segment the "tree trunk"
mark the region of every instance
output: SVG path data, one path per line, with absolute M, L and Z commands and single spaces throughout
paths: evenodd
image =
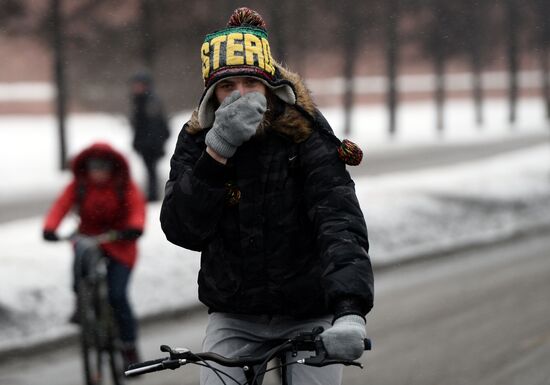
M 398 44 L 399 40 L 398 36 L 399 0 L 387 0 L 387 49 L 386 53 L 387 67 L 387 97 L 388 119 L 388 128 L 390 136 L 394 136 L 397 129 L 397 78 Z
M 343 100 L 344 120 L 343 125 L 344 129 L 344 133 L 347 137 L 351 134 L 352 128 L 352 120 L 354 97 L 354 81 L 353 77 L 354 73 L 354 59 L 350 58 L 346 61 L 344 67 L 344 91 Z
M 153 31 L 153 4 L 151 0 L 140 0 L 140 21 L 141 43 L 141 60 L 144 65 L 152 74 L 155 60 L 155 51 Z
M 549 70 L 548 47 L 541 47 L 541 66 L 542 78 L 544 103 L 546 110 L 546 114 L 547 120 L 550 120 L 550 87 Z
M 435 87 L 434 93 L 436 112 L 436 130 L 441 136 L 445 128 L 444 110 L 445 98 L 445 63 L 446 55 L 445 24 L 446 16 L 445 11 L 439 0 L 432 0 L 433 18 L 433 31 L 432 44 L 434 65 Z
M 542 29 L 540 39 L 540 54 L 542 78 L 542 82 L 544 103 L 546 110 L 546 114 L 547 120 L 550 120 L 550 91 L 549 66 L 550 30 L 550 5 L 547 0 L 540 0 L 537 2 L 538 6 L 538 10 L 539 18 Z
M 286 63 L 286 59 L 288 55 L 286 33 L 287 24 L 285 16 L 285 11 L 286 7 L 278 1 L 271 2 L 270 12 L 272 20 L 269 29 L 270 33 L 269 37 L 272 54 L 275 60 L 281 63 Z
M 350 135 L 352 130 L 352 115 L 353 111 L 355 82 L 354 84 L 355 66 L 358 57 L 359 41 L 361 28 L 360 21 L 352 0 L 347 0 L 342 4 L 343 14 L 343 25 L 344 31 L 343 35 L 344 61 L 343 75 L 344 81 L 343 110 L 344 108 L 344 135 Z
M 472 79 L 472 89 L 475 108 L 475 120 L 478 127 L 483 126 L 483 95 L 482 72 L 482 55 L 480 38 L 482 40 L 481 25 L 481 17 L 487 13 L 482 12 L 481 6 L 476 0 L 470 3 L 471 10 L 470 14 L 472 18 L 471 23 L 470 47 L 471 53 Z
M 508 42 L 507 50 L 509 74 L 509 122 L 514 125 L 517 116 L 516 112 L 517 108 L 518 88 L 518 59 L 517 36 L 518 14 L 517 16 L 518 9 L 516 0 L 507 0 L 507 4 Z
M 483 125 L 483 92 L 482 71 L 481 58 L 478 52 L 472 52 L 472 89 L 474 101 L 475 109 L 476 123 L 479 128 Z
M 61 0 L 52 0 L 51 3 L 52 16 L 53 36 L 52 42 L 54 55 L 54 76 L 57 94 L 56 101 L 56 111 L 58 127 L 59 145 L 59 166 L 60 170 L 64 170 L 68 168 L 67 160 L 66 141 L 66 130 L 65 126 L 66 118 L 66 100 L 67 98 L 64 71 L 64 64 L 63 23 L 63 18 L 61 12 Z
M 434 65 L 435 73 L 435 93 L 436 115 L 436 128 L 439 133 L 442 134 L 445 128 L 444 121 L 445 89 L 445 77 L 444 70 L 445 64 L 443 54 L 439 48 L 437 53 L 436 53 Z
M 294 64 L 292 69 L 302 76 L 305 76 L 306 60 L 308 53 L 307 44 L 308 46 L 309 15 L 309 11 L 306 4 L 302 1 L 293 2 L 293 10 L 292 15 L 288 15 L 293 19 L 290 19 L 293 26 L 293 32 L 292 49 L 293 47 L 292 61 Z

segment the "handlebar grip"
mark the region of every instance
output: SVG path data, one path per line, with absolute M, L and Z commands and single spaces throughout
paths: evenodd
M 365 338 L 364 341 L 364 350 L 369 350 L 369 352 L 372 348 L 372 343 L 370 339 L 369 338 Z
M 168 357 L 164 357 L 166 358 L 161 358 L 137 363 L 133 363 L 129 365 L 127 369 L 130 370 L 136 369 L 152 365 L 160 363 L 170 358 Z
M 133 377 L 144 374 L 159 371 L 164 369 L 164 365 L 161 363 L 157 363 L 151 365 L 145 366 L 141 366 L 137 368 L 127 370 L 124 373 L 126 377 Z
M 139 363 L 129 364 L 128 369 L 124 373 L 126 377 L 133 377 L 144 374 L 162 370 L 173 367 L 179 366 L 177 362 L 175 366 L 175 364 L 169 357 L 165 357 L 159 359 L 151 360 Z

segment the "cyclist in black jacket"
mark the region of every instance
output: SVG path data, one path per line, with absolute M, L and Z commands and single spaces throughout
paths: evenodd
M 270 55 L 265 24 L 256 12 L 242 7 L 233 13 L 226 28 L 207 35 L 201 51 L 205 89 L 198 108 L 179 134 L 161 212 L 161 223 L 168 240 L 182 247 L 202 252 L 199 276 L 199 298 L 209 308 L 210 316 L 203 349 L 229 356 L 260 354 L 268 348 L 261 343 L 269 338 L 284 338 L 317 325 L 326 327 L 321 337 L 331 358 L 351 360 L 361 357 L 365 335 L 365 317 L 373 305 L 373 278 L 366 225 L 346 166 L 354 152 L 342 146 L 319 111 L 301 79 L 274 61 Z M 311 368 L 293 365 L 288 371 L 294 384 L 335 384 L 341 382 L 341 367 Z M 218 384 L 218 378 L 209 371 L 203 371 L 200 384 Z

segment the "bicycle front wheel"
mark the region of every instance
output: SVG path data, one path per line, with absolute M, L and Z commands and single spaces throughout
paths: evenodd
M 124 371 L 127 369 L 124 365 L 125 361 L 122 352 L 122 342 L 120 341 L 117 324 L 115 320 L 113 311 L 106 298 L 103 302 L 103 309 L 101 313 L 102 323 L 104 325 L 106 333 L 106 340 L 105 353 L 108 354 L 112 380 L 114 385 L 120 385 L 124 384 Z M 106 297 L 106 291 L 104 293 Z
M 95 294 L 93 288 L 84 282 L 80 282 L 78 289 L 79 315 L 79 320 L 81 328 L 81 352 L 84 370 L 85 380 L 86 385 L 100 385 L 103 381 L 102 370 L 103 362 L 103 348 L 101 339 L 99 322 L 96 311 Z

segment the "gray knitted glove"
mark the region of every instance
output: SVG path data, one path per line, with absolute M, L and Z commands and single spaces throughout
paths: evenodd
M 346 315 L 336 319 L 332 327 L 324 331 L 320 336 L 329 358 L 334 359 L 351 361 L 359 358 L 363 354 L 364 348 L 364 340 L 366 337 L 366 325 L 365 321 L 361 316 L 352 314 L 353 315 Z
M 207 134 L 205 140 L 206 145 L 224 158 L 229 158 L 233 156 L 239 146 L 253 136 L 262 120 L 267 107 L 267 102 L 265 96 L 258 92 L 253 92 L 247 93 L 241 97 L 239 91 L 234 91 L 224 99 L 220 106 L 215 113 L 215 120 L 213 126 Z

